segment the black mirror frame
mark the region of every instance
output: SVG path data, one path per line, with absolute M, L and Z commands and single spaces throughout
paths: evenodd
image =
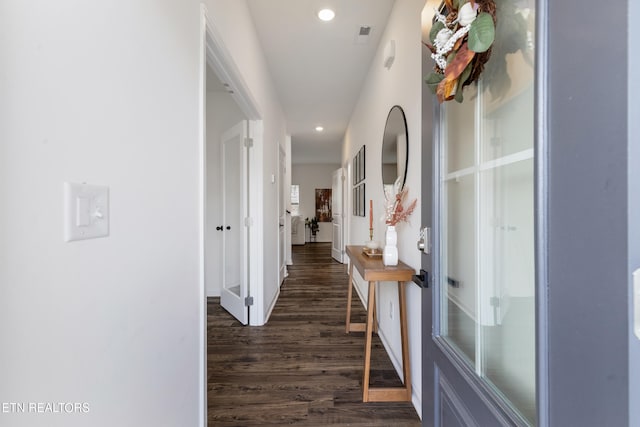
M 395 105 L 391 107 L 388 113 L 382 138 L 383 141 L 382 146 L 382 150 L 384 147 L 384 142 L 385 136 L 389 122 L 390 117 L 394 110 L 396 109 L 400 112 L 404 126 L 406 142 L 406 153 L 404 161 L 404 172 L 402 176 L 402 182 L 400 188 L 401 189 L 403 188 L 406 182 L 407 172 L 408 168 L 409 152 L 409 139 L 407 122 L 405 113 L 403 109 L 400 105 Z M 381 159 L 381 168 L 383 185 L 384 187 L 384 173 L 382 169 L 384 165 L 382 157 L 383 153 L 382 152 Z

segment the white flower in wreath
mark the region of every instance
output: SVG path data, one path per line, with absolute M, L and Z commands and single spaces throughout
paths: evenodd
M 461 26 L 465 26 L 469 25 L 476 19 L 477 15 L 477 7 L 472 6 L 469 1 L 462 6 L 458 12 L 458 21 Z
M 436 37 L 435 45 L 438 46 L 444 46 L 451 37 L 453 35 L 453 31 L 447 28 L 442 28 L 438 33 Z

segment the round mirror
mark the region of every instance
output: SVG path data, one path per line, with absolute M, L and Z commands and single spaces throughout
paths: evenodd
M 401 107 L 396 105 L 392 107 L 388 115 L 383 136 L 382 153 L 382 178 L 385 191 L 385 195 L 392 193 L 394 184 L 399 178 L 399 190 L 404 186 L 406 175 L 408 155 L 408 134 L 405 115 Z

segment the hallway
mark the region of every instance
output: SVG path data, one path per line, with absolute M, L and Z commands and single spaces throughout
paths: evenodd
M 303 425 L 420 426 L 420 421 L 411 403 L 362 403 L 361 387 L 363 360 L 364 333 L 345 334 L 344 330 L 347 275 L 345 266 L 332 260 L 330 242 L 293 246 L 293 265 L 289 267 L 289 275 L 281 287 L 281 295 L 267 325 L 260 327 L 244 327 L 219 306 L 219 299 L 208 299 L 208 420 L 210 426 L 228 426 Z M 374 336 L 372 359 L 372 384 L 379 386 L 400 385 L 400 381 L 379 339 Z M 361 318 L 363 322 L 366 312 L 357 297 L 353 305 L 354 319 Z

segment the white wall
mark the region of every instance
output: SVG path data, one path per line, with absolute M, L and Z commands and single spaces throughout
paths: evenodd
M 292 184 L 298 184 L 300 187 L 300 215 L 302 219 L 314 217 L 316 215 L 315 206 L 315 189 L 332 189 L 332 173 L 336 170 L 340 168 L 340 164 L 301 164 L 292 166 Z M 332 222 L 319 222 L 319 230 L 315 240 L 318 242 L 332 242 Z M 306 234 L 306 241 L 309 241 L 309 236 Z M 305 233 L 310 233 L 306 228 Z
M 421 87 L 422 83 L 421 68 L 421 12 L 425 2 L 421 0 L 407 0 L 395 3 L 377 52 L 365 81 L 358 103 L 352 115 L 343 145 L 343 166 L 347 166 L 362 144 L 366 144 L 366 182 L 367 200 L 374 199 L 374 239 L 383 242 L 385 227 L 382 220 L 384 199 L 381 169 L 381 153 L 383 132 L 388 112 L 396 103 L 404 109 L 408 126 L 409 144 L 409 158 L 406 184 L 409 188 L 409 200 L 420 196 L 421 164 Z M 414 407 L 421 414 L 421 303 L 420 288 L 409 282 L 406 286 L 407 294 L 410 356 L 411 361 Z M 397 369 L 401 367 L 401 346 L 398 325 L 397 309 L 398 305 L 396 285 L 387 283 L 380 285 L 378 304 L 381 336 Z M 409 223 L 403 223 L 398 227 L 398 247 L 400 259 L 416 269 L 420 269 L 420 252 L 416 249 L 421 217 L 419 201 Z M 353 217 L 351 207 L 347 207 L 347 215 L 352 217 L 348 244 L 363 244 L 368 238 L 368 217 Z M 387 42 L 395 39 L 396 54 L 395 61 L 390 70 L 383 67 L 382 55 Z M 366 284 L 360 280 L 357 284 L 360 295 L 366 297 Z M 394 305 L 395 317 L 391 320 L 389 314 L 390 303 Z
M 263 206 L 262 215 L 254 219 L 254 226 L 262 231 L 262 247 L 258 255 L 259 269 L 262 273 L 258 291 L 262 293 L 263 306 L 259 308 L 259 319 L 251 319 L 252 324 L 263 324 L 275 303 L 279 292 L 278 267 L 278 233 L 279 229 L 277 195 L 277 184 L 275 179 L 278 175 L 279 146 L 285 144 L 287 134 L 283 115 L 253 23 L 251 15 L 245 0 L 205 0 L 210 20 L 217 28 L 226 47 L 238 68 L 258 108 L 263 124 L 263 146 L 253 148 L 264 155 L 262 163 L 254 166 L 261 175 L 262 191 L 260 199 L 250 201 Z
M 200 12 L 197 0 L 171 1 L 55 2 L 37 0 L 33 2 L 3 1 L 0 7 L 0 329 L 0 402 L 88 402 L 88 414 L 0 414 L 2 426 L 196 426 L 205 409 L 198 404 L 204 373 L 199 371 L 200 337 L 203 332 L 199 287 L 199 135 Z M 110 187 L 110 237 L 69 243 L 63 241 L 63 185 L 65 181 L 102 184 Z
M 222 239 L 222 232 L 216 230 L 216 226 L 222 225 L 222 192 L 221 137 L 224 132 L 245 118 L 236 103 L 226 91 L 208 91 L 206 101 L 206 113 L 207 163 L 206 172 L 207 178 L 206 221 L 205 279 L 207 296 L 220 296 L 222 277 L 221 263 Z M 213 73 L 209 68 L 208 72 Z

